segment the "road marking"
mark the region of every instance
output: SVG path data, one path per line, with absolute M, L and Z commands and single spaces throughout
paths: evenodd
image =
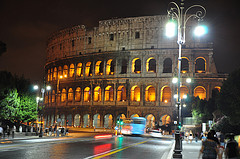
M 89 158 L 95 159 L 99 159 L 104 157 L 109 156 L 116 153 L 124 150 L 137 145 L 145 143 L 151 140 L 152 140 L 154 139 L 151 139 L 144 141 L 130 145 L 122 148 L 118 148 L 108 151 L 98 154 L 91 156 L 90 156 L 84 159 L 91 159 Z

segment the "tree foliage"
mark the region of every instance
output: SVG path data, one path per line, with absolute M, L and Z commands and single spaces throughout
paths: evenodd
M 222 113 L 229 118 L 230 123 L 235 124 L 240 124 L 240 69 L 231 73 L 230 75 L 224 83 L 223 83 L 220 94 L 219 95 L 218 102 L 217 100 L 219 111 L 220 109 Z
M 37 115 L 37 104 L 34 96 L 30 90 L 31 87 L 30 82 L 23 77 L 19 78 L 16 76 L 14 76 L 10 73 L 5 71 L 1 71 L 3 72 L 0 72 L 0 119 L 1 121 L 14 123 L 15 122 L 26 122 L 33 121 L 36 119 Z

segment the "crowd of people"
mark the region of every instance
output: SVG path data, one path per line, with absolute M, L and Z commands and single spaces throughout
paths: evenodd
M 57 136 L 57 137 L 61 135 L 62 136 L 68 135 L 68 128 L 64 129 L 66 128 L 59 126 L 61 127 L 57 127 L 57 125 L 53 126 L 51 126 L 48 128 L 49 127 L 45 128 L 45 132 L 47 136 Z
M 202 155 L 202 159 L 217 159 L 215 158 L 222 159 L 224 155 L 226 159 L 240 159 L 239 152 L 238 142 L 235 140 L 234 139 L 234 134 L 231 133 L 226 135 L 226 137 L 223 133 L 219 132 L 217 133 L 213 130 L 211 130 L 207 133 L 202 133 L 201 136 L 202 144 L 199 155 L 199 157 L 200 159 Z

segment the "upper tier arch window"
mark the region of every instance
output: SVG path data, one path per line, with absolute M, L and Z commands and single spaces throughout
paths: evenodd
M 161 93 L 161 102 L 162 102 L 166 103 L 171 102 L 172 95 L 171 90 L 172 89 L 168 86 L 164 86 L 163 88 L 162 86 Z
M 141 100 L 140 95 L 140 87 L 139 87 L 136 85 L 132 87 L 131 90 L 131 101 L 133 101 L 140 102 L 140 98 Z
M 57 80 L 57 67 L 54 67 L 53 80 Z
M 172 60 L 170 58 L 166 58 L 163 63 L 163 73 L 172 73 Z
M 77 87 L 75 93 L 75 101 L 77 102 L 81 101 L 81 88 L 79 87 Z
M 95 86 L 94 93 L 94 101 L 96 102 L 100 102 L 101 100 L 101 95 L 102 97 L 101 93 L 101 89 L 98 85 L 96 88 Z
M 106 74 L 109 75 L 113 75 L 115 71 L 115 64 L 113 60 L 111 59 L 110 58 L 107 62 L 106 70 Z
M 198 57 L 195 61 L 195 72 L 198 73 L 205 73 L 206 71 L 206 60 L 202 57 Z
M 141 60 L 139 58 L 135 58 L 134 60 L 133 58 L 132 65 L 132 72 L 137 73 L 137 74 L 141 73 Z
M 114 95 L 114 91 L 112 86 L 107 86 L 105 89 L 105 101 L 113 101 L 114 97 L 113 99 Z
M 62 89 L 61 98 L 61 102 L 66 102 L 67 95 L 66 94 L 66 89 Z
M 155 88 L 151 85 L 147 87 L 146 86 L 145 93 L 145 101 L 154 102 L 155 100 Z
M 68 101 L 72 102 L 73 100 L 73 89 L 71 88 L 69 88 L 68 93 Z
M 63 71 L 62 72 L 62 67 L 60 65 L 58 68 L 58 78 L 59 80 L 62 75 Z
M 82 76 L 83 73 L 82 68 L 82 63 L 78 63 L 77 66 L 77 68 L 76 73 L 78 77 Z
M 194 95 L 195 97 L 199 97 L 201 99 L 206 99 L 206 89 L 202 86 L 197 86 L 194 90 Z
M 126 101 L 126 88 L 123 86 L 119 86 L 117 92 L 117 101 Z
M 89 102 L 91 98 L 91 92 L 89 87 L 86 87 L 84 90 L 84 102 Z
M 152 57 L 148 59 L 146 64 L 146 68 L 147 72 L 152 72 L 156 73 L 156 60 Z
M 75 67 L 74 69 L 74 64 L 71 64 L 70 67 L 69 75 L 70 77 L 74 77 Z
M 85 72 L 85 76 L 92 76 L 92 63 L 91 62 L 87 62 L 86 65 Z
M 68 66 L 66 65 L 64 65 L 63 70 L 63 76 L 65 79 L 68 75 Z
M 184 73 L 190 72 L 189 71 L 189 62 L 188 58 L 184 57 L 182 57 L 181 66 L 181 72 Z
M 103 62 L 102 61 L 98 61 L 96 62 L 95 71 L 95 75 L 103 75 Z

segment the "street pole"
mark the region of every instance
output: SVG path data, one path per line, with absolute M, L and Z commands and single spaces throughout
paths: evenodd
M 170 2 L 169 5 L 168 14 L 173 20 L 175 19 L 177 20 L 178 32 L 178 38 L 177 42 L 179 47 L 178 64 L 178 72 L 177 91 L 177 98 L 176 102 L 177 106 L 177 116 L 178 114 L 177 121 L 177 126 L 175 134 L 175 146 L 173 156 L 173 158 L 182 158 L 182 153 L 181 155 L 182 149 L 182 141 L 180 135 L 180 129 L 179 127 L 181 119 L 181 99 L 180 95 L 181 81 L 181 71 L 182 51 L 182 45 L 185 44 L 185 34 L 186 24 L 189 19 L 193 17 L 198 19 L 200 22 L 206 13 L 206 9 L 203 6 L 199 5 L 195 5 L 191 6 L 184 11 L 184 0 L 181 0 L 180 8 L 178 4 L 174 2 Z M 191 9 L 196 8 L 197 8 L 201 10 L 196 11 Z M 194 11 L 194 13 L 189 15 L 189 11 Z

